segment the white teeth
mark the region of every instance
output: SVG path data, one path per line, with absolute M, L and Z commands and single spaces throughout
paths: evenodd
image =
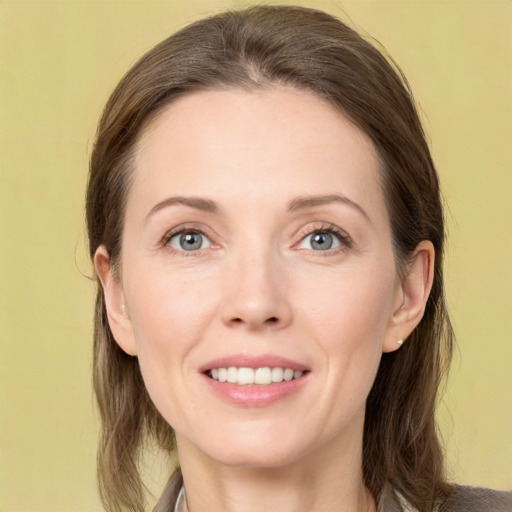
M 238 378 L 235 382 L 241 385 L 247 385 L 254 384 L 255 380 L 255 373 L 253 369 L 251 368 L 239 368 L 238 371 Z
M 238 371 L 236 367 L 229 367 L 227 370 L 227 382 L 230 383 L 237 383 L 238 375 Z
M 284 379 L 285 381 L 289 381 L 293 379 L 293 377 L 294 373 L 292 369 L 288 368 L 284 370 Z
M 263 385 L 267 385 L 271 384 L 272 380 L 271 377 L 272 375 L 271 370 L 268 366 L 263 368 L 258 368 L 255 372 L 254 383 L 256 384 Z
M 282 381 L 284 376 L 284 372 L 283 368 L 282 368 L 277 367 L 272 369 L 272 382 L 280 382 Z
M 289 381 L 300 378 L 305 372 L 288 368 L 276 367 L 272 368 L 268 367 L 263 367 L 255 369 L 244 367 L 231 367 L 227 368 L 215 368 L 210 371 L 210 377 L 215 380 L 241 385 L 269 385 L 273 383 L 278 383 L 283 381 Z

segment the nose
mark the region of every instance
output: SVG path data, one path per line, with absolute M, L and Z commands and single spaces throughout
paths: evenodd
M 234 258 L 225 276 L 224 285 L 224 298 L 222 308 L 222 319 L 225 324 L 231 327 L 238 327 L 253 331 L 270 329 L 279 330 L 289 325 L 292 319 L 292 313 L 288 298 L 289 291 L 284 270 L 279 264 L 278 258 L 271 256 L 270 251 L 266 254 L 254 255 L 246 257 Z

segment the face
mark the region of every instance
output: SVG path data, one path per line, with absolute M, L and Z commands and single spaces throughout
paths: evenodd
M 179 99 L 164 110 L 145 131 L 139 143 L 126 210 L 119 278 L 113 278 L 97 254 L 97 268 L 105 288 L 110 324 L 116 340 L 126 352 L 137 355 L 149 394 L 164 418 L 175 429 L 179 445 L 188 446 L 207 457 L 228 464 L 275 466 L 291 463 L 333 443 L 349 446 L 362 435 L 365 403 L 383 352 L 398 349 L 397 340 L 408 334 L 398 320 L 408 298 L 395 267 L 388 216 L 379 179 L 379 164 L 373 144 L 359 129 L 315 95 L 290 89 L 274 89 L 250 92 L 234 90 L 200 92 Z

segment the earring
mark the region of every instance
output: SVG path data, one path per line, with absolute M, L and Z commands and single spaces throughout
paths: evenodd
M 401 339 L 397 341 L 397 344 L 401 346 L 403 344 L 404 340 L 402 339 Z

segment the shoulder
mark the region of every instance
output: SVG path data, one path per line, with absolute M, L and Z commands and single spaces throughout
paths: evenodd
M 473 487 L 457 485 L 450 485 L 450 489 L 448 494 L 444 500 L 435 508 L 436 512 L 512 512 L 512 492 L 498 491 L 486 488 Z M 379 502 L 378 512 L 418 512 L 400 493 L 389 488 L 385 488 Z
M 439 509 L 439 512 L 512 512 L 512 492 L 498 491 L 485 488 L 454 485 L 451 493 Z

